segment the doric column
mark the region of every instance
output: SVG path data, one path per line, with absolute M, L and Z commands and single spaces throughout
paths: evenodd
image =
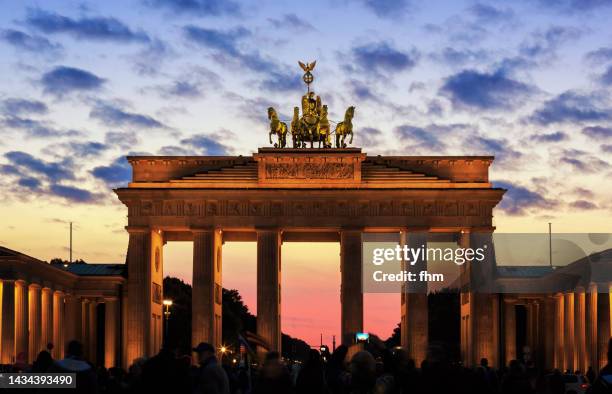
M 555 324 L 555 299 L 551 296 L 545 296 L 541 305 L 540 314 L 541 312 L 539 335 L 539 340 L 543 355 L 542 360 L 544 369 L 551 370 L 555 368 L 555 334 L 554 330 Z
M 31 361 L 35 360 L 39 352 L 46 346 L 41 343 L 41 285 L 33 283 L 29 287 L 29 350 L 30 354 L 29 358 Z
M 43 287 L 41 291 L 41 345 L 46 349 L 48 344 L 53 342 L 53 290 L 47 287 Z
M 270 346 L 270 350 L 281 352 L 281 236 L 281 232 L 277 229 L 257 229 L 257 334 L 263 338 Z M 261 356 L 265 353 L 265 349 L 259 347 L 257 353 Z
M 597 370 L 598 361 L 597 352 L 597 286 L 593 283 L 588 286 L 585 295 L 585 358 L 587 369 L 590 365 L 594 370 Z
M 503 306 L 504 310 L 504 345 L 505 347 L 504 352 L 505 356 L 504 361 L 506 366 L 509 365 L 509 361 L 517 359 L 516 338 L 516 314 L 515 299 L 505 297 Z
M 81 305 L 79 297 L 78 297 L 73 294 L 70 294 L 65 296 L 65 344 L 73 340 L 82 341 L 81 334 L 82 336 L 82 328 Z
M 460 337 L 460 344 L 461 360 L 465 366 L 469 366 L 473 365 L 474 355 L 474 336 L 472 320 L 472 308 L 473 304 L 470 302 L 473 296 L 469 289 L 470 283 L 470 276 L 471 264 L 464 264 L 459 267 L 460 275 Z M 459 235 L 458 246 L 465 249 L 470 247 L 470 232 L 463 229 Z
M 1 280 L 0 283 L 2 287 L 0 294 L 1 298 L 0 331 L 0 364 L 13 364 L 15 361 L 15 282 L 12 280 Z
M 220 230 L 206 229 L 194 229 L 193 234 L 194 239 L 193 250 L 192 308 L 192 345 L 196 346 L 201 342 L 208 342 L 217 349 L 220 347 L 222 339 L 222 323 L 221 316 L 222 312 L 221 253 L 222 242 Z
M 92 363 L 92 364 L 96 364 L 97 356 L 97 301 L 91 299 L 88 305 L 87 315 L 88 323 L 88 361 Z
M 362 276 L 362 239 L 360 230 L 342 230 L 340 234 L 341 242 L 340 246 L 341 272 L 341 328 L 342 344 L 349 345 L 354 343 L 355 333 L 363 331 L 363 295 L 361 286 Z
M 402 305 L 402 315 L 406 325 L 402 329 L 402 346 L 407 350 L 409 357 L 415 361 L 418 367 L 426 357 L 428 342 L 428 305 L 427 292 L 428 290 L 426 282 L 406 283 L 404 294 L 404 301 Z M 401 246 L 406 245 L 412 249 L 427 248 L 427 232 L 402 232 L 400 238 Z M 411 262 L 404 268 L 418 276 L 420 272 L 427 270 L 427 261 L 426 256 L 422 256 L 423 258 L 413 264 Z
M 566 293 L 564 296 L 564 305 L 565 309 L 564 314 L 565 319 L 564 324 L 565 339 L 564 343 L 565 347 L 564 358 L 564 369 L 573 371 L 575 370 L 574 343 L 574 293 Z
M 89 357 L 90 338 L 89 335 L 89 305 L 90 301 L 86 298 L 82 298 L 80 303 L 81 313 L 80 312 L 81 320 L 81 325 L 80 323 L 81 332 L 80 336 L 83 347 L 84 356 L 87 360 Z
M 473 365 L 479 362 L 481 358 L 486 358 L 491 366 L 497 367 L 499 362 L 499 299 L 497 294 L 491 294 L 492 286 L 492 276 L 495 269 L 495 256 L 491 232 L 469 232 L 469 245 L 465 246 L 465 240 L 460 247 L 468 247 L 474 250 L 481 250 L 485 257 L 483 261 L 477 262 L 466 262 L 464 271 L 467 276 L 469 292 L 469 314 L 470 348 L 471 359 L 467 366 Z
M 56 359 L 62 359 L 64 356 L 65 341 L 64 337 L 65 333 L 64 328 L 65 314 L 64 293 L 61 291 L 55 291 L 53 299 L 53 341 L 54 345 L 53 352 L 53 357 Z
M 115 296 L 110 298 L 105 298 L 105 367 L 109 368 L 117 366 L 118 346 L 119 314 L 119 305 L 118 300 Z
M 26 362 L 28 362 L 29 350 L 29 341 L 28 330 L 29 326 L 28 287 L 27 283 L 22 280 L 17 280 L 15 283 L 15 354 L 18 359 L 23 352 Z
M 563 294 L 560 293 L 555 295 L 554 299 L 555 301 L 554 337 L 554 367 L 560 370 L 564 369 L 565 361 L 564 363 L 565 345 L 565 329 L 564 325 L 565 319 L 564 315 L 565 313 L 565 308 L 564 303 L 565 299 Z
M 576 369 L 580 370 L 582 373 L 586 372 L 586 361 L 585 356 L 586 340 L 585 319 L 586 321 L 585 306 L 585 289 L 580 286 L 574 296 L 575 307 L 574 308 L 574 323 L 575 359 L 574 364 Z
M 147 227 L 126 227 L 129 234 L 129 241 L 127 257 L 128 272 L 127 285 L 128 300 L 127 305 L 127 364 L 131 364 L 136 358 L 153 356 L 158 350 L 161 338 L 162 292 L 162 262 L 163 236 L 161 230 L 154 230 Z
M 598 363 L 592 367 L 597 370 L 601 369 L 607 362 L 608 341 L 612 335 L 612 326 L 611 321 L 612 317 L 611 310 L 612 306 L 611 297 L 612 299 L 611 286 L 608 284 L 602 286 L 597 297 L 597 326 L 598 330 L 597 335 L 597 353 Z

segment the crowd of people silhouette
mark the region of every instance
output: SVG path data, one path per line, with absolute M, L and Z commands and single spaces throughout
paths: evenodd
M 427 359 L 418 368 L 403 349 L 379 349 L 375 358 L 371 351 L 361 350 L 349 356 L 349 347 L 339 346 L 332 354 L 323 355 L 313 348 L 303 362 L 284 360 L 278 352 L 268 352 L 260 366 L 234 361 L 222 362 L 217 358 L 215 349 L 209 343 L 201 343 L 193 349 L 195 357 L 179 355 L 168 349 L 163 349 L 156 355 L 148 359 L 136 359 L 127 372 L 120 368 L 96 368 L 83 358 L 83 345 L 77 341 L 71 341 L 67 346 L 65 359 L 54 361 L 48 351 L 41 351 L 32 366 L 19 363 L 4 367 L 4 372 L 67 372 L 76 374 L 76 389 L 70 389 L 72 393 L 102 394 L 145 393 L 256 394 L 427 394 L 431 393 L 520 394 L 612 393 L 612 338 L 608 346 L 608 364 L 597 374 L 591 367 L 584 375 L 577 371 L 539 371 L 531 364 L 513 360 L 506 367 L 496 370 L 488 366 L 488 359 L 482 359 L 476 368 L 468 368 L 450 360 L 442 347 L 430 346 Z M 578 388 L 568 388 L 567 384 L 576 376 L 581 376 Z

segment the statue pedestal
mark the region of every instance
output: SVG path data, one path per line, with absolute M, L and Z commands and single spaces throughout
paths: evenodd
M 258 164 L 258 180 L 260 184 L 273 184 L 279 187 L 285 184 L 291 187 L 316 184 L 322 188 L 343 186 L 348 187 L 357 187 L 361 181 L 361 163 L 367 155 L 362 153 L 360 148 L 344 148 L 340 149 L 328 148 L 319 149 L 267 148 L 259 148 L 257 153 L 253 155 L 254 159 Z

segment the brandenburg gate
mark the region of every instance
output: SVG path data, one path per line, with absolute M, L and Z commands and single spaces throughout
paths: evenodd
M 319 149 L 261 148 L 251 156 L 192 156 L 186 157 L 134 156 L 128 158 L 133 170 L 133 178 L 128 187 L 115 190 L 120 199 L 128 208 L 128 253 L 126 366 L 136 357 L 154 355 L 160 346 L 162 335 L 162 248 L 167 241 L 193 241 L 193 278 L 192 343 L 206 341 L 218 346 L 221 342 L 222 243 L 236 241 L 257 241 L 257 334 L 266 341 L 269 349 L 279 350 L 281 330 L 281 243 L 294 241 L 331 241 L 340 243 L 341 298 L 341 327 L 343 343 L 350 343 L 355 333 L 363 331 L 362 256 L 361 240 L 363 232 L 396 232 L 404 235 L 403 239 L 426 240 L 429 233 L 455 234 L 465 247 L 474 232 L 492 232 L 492 210 L 505 191 L 491 186 L 487 172 L 494 158 L 486 156 L 438 157 L 414 156 L 368 156 L 357 148 L 325 148 Z M 427 346 L 427 294 L 405 294 L 402 298 L 402 342 L 416 360 L 422 360 Z M 478 341 L 493 341 L 486 337 L 479 337 Z
M 222 243 L 234 241 L 257 241 L 257 334 L 260 338 L 259 351 L 281 349 L 281 243 L 295 241 L 328 241 L 340 243 L 341 300 L 341 331 L 343 344 L 350 344 L 357 333 L 363 331 L 362 255 L 362 234 L 366 232 L 398 233 L 405 243 L 426 243 L 430 233 L 449 233 L 463 248 L 470 243 L 470 234 L 478 232 L 492 233 L 493 209 L 506 190 L 494 188 L 489 181 L 488 170 L 493 160 L 491 156 L 370 156 L 358 149 L 346 147 L 352 142 L 355 107 L 348 107 L 342 121 L 337 122 L 333 131 L 327 107 L 311 88 L 314 78 L 311 72 L 317 63 L 299 63 L 307 89 L 301 100 L 301 107 L 295 107 L 290 125 L 282 121 L 274 108 L 266 110 L 270 121 L 269 140 L 276 136 L 274 148 L 261 148 L 251 156 L 133 156 L 127 158 L 134 172 L 128 187 L 115 190 L 119 198 L 128 208 L 127 336 L 124 340 L 124 364 L 128 365 L 137 357 L 154 355 L 160 347 L 162 335 L 162 313 L 163 246 L 168 241 L 193 241 L 192 316 L 192 343 L 209 342 L 218 348 L 221 344 L 222 322 Z M 467 348 L 478 347 L 481 355 L 496 359 L 494 338 L 471 333 L 496 331 L 491 301 L 480 295 L 462 307 L 462 349 L 466 360 L 475 357 Z M 428 330 L 427 290 L 416 293 L 403 293 L 401 306 L 402 344 L 418 363 L 425 358 Z M 462 275 L 467 287 L 471 273 L 468 268 Z M 469 319 L 476 313 L 486 319 Z M 287 147 L 290 133 L 292 149 Z

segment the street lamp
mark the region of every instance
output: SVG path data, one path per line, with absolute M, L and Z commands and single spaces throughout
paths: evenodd
M 169 317 L 171 313 L 169 308 L 173 305 L 173 301 L 169 299 L 165 299 L 163 300 L 164 312 L 165 325 L 164 334 L 164 345 L 167 346 L 168 331 L 168 327 Z

